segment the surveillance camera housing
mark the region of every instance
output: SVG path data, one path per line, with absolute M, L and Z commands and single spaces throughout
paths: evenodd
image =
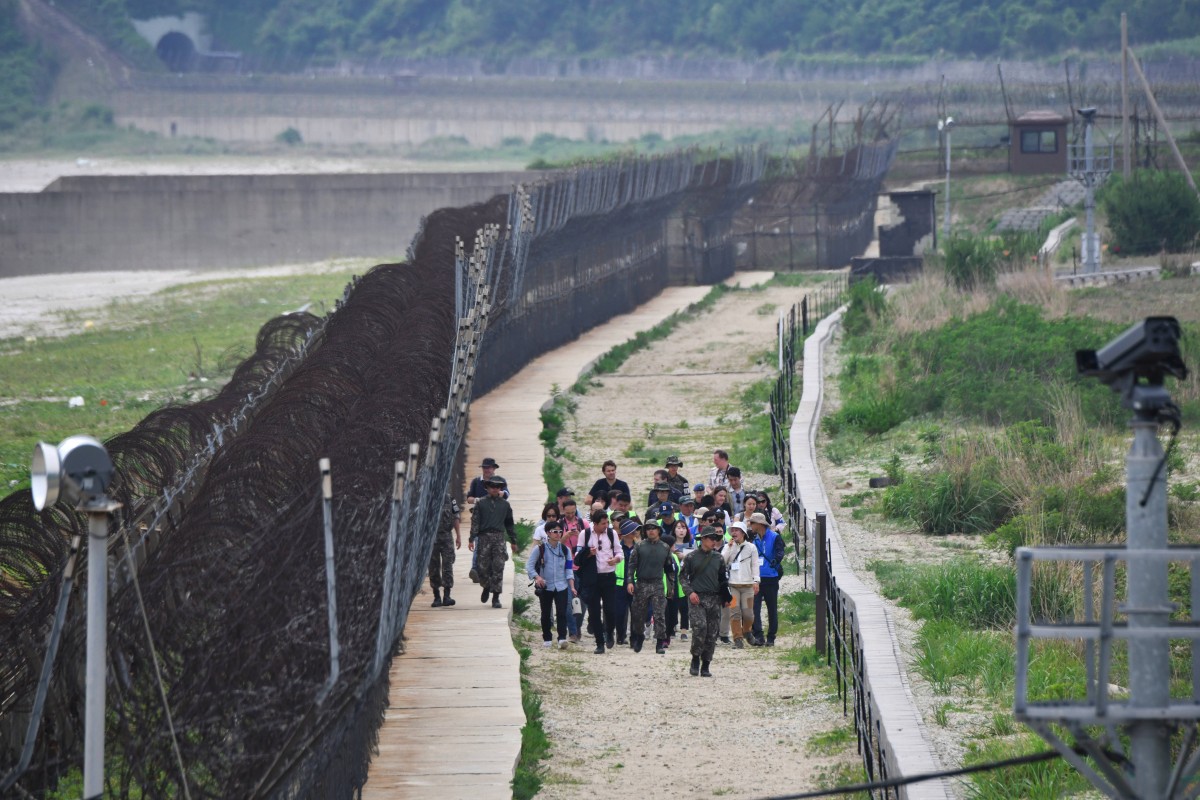
M 76 435 L 66 439 L 55 448 L 45 443 L 39 443 L 34 453 L 31 470 L 31 481 L 35 508 L 42 510 L 60 500 L 73 504 L 87 504 L 104 497 L 115 471 L 111 460 L 102 444 L 92 436 Z
M 1170 375 L 1181 380 L 1186 378 L 1187 370 L 1181 358 L 1179 347 L 1181 328 L 1175 317 L 1155 316 L 1133 325 L 1099 350 L 1076 350 L 1076 361 L 1078 374 L 1096 377 L 1122 396 L 1128 406 L 1132 407 L 1134 389 L 1139 386 L 1161 387 L 1166 376 Z

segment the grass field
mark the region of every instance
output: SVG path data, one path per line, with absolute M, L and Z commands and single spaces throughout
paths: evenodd
M 341 294 L 351 275 L 368 269 L 368 262 L 338 262 L 332 269 L 299 275 L 184 284 L 136 301 L 117 300 L 98 313 L 60 315 L 60 320 L 79 332 L 57 338 L 30 337 L 0 339 L 0 406 L 6 423 L 0 445 L 0 496 L 28 485 L 30 455 L 38 440 L 56 443 L 70 434 L 87 433 L 103 440 L 132 427 L 149 412 L 165 404 L 190 401 L 214 392 L 228 379 L 236 365 L 254 350 L 257 331 L 266 320 L 311 303 L 309 312 L 323 314 Z M 68 408 L 68 399 L 82 396 L 83 407 Z

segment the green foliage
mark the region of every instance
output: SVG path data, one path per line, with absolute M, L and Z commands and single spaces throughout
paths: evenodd
M 1004 247 L 1002 242 L 988 237 L 954 232 L 944 244 L 940 260 L 947 284 L 961 291 L 970 291 L 975 289 L 994 285 L 1004 257 Z
M 973 463 L 967 470 L 936 471 L 908 476 L 904 482 L 887 488 L 881 499 L 880 508 L 887 517 L 912 522 L 925 532 L 936 535 L 947 535 L 955 533 L 987 533 L 1011 517 L 1013 499 L 1000 481 L 995 463 L 985 460 Z
M 874 276 L 864 279 L 853 282 L 849 287 L 847 294 L 848 307 L 843 317 L 843 328 L 848 336 L 855 336 L 866 333 L 887 311 L 886 296 L 882 293 Z
M 541 762 L 548 757 L 551 745 L 544 729 L 541 701 L 524 675 L 528 670 L 526 663 L 531 653 L 529 647 L 517 646 L 521 662 L 521 695 L 526 721 L 521 730 L 521 746 L 518 761 L 512 782 L 513 800 L 529 800 L 539 792 L 543 782 L 544 768 Z
M 1047 320 L 1041 308 L 1001 296 L 989 309 L 966 318 L 955 318 L 940 328 L 904 337 L 893 347 L 898 369 L 898 381 L 909 395 L 914 413 L 943 413 L 998 424 L 1033 418 L 1049 423 L 1048 388 L 1055 383 L 1078 388 L 1085 419 L 1105 423 L 1120 417 L 1118 398 L 1098 381 L 1078 378 L 1074 358 L 1075 349 L 1096 347 L 1118 333 L 1118 326 L 1088 318 L 1070 317 Z
M 143 70 L 162 70 L 163 66 L 148 43 L 133 28 L 127 8 L 127 0 L 55 0 L 55 7 L 69 14 L 87 30 L 121 55 L 124 59 Z
M 983 771 L 972 774 L 971 796 L 981 800 L 1057 800 L 1062 797 L 1086 794 L 1090 787 L 1088 781 L 1073 767 L 1063 759 L 1054 759 L 996 770 Z M 1044 751 L 1047 747 L 1041 738 L 1031 733 L 1022 733 L 1015 741 L 993 738 L 969 743 L 964 766 L 989 763 Z
M 1003 629 L 1011 628 L 1015 621 L 1015 573 L 1012 567 L 983 564 L 969 558 L 958 558 L 942 564 L 923 564 L 872 562 L 869 566 L 876 574 L 884 594 L 911 609 L 918 619 L 947 621 L 965 627 Z
M 1011 553 L 1019 546 L 1083 544 L 1111 540 L 1125 529 L 1125 491 L 1123 486 L 1108 487 L 1108 475 L 1098 473 L 1082 483 L 1066 487 L 1055 485 L 1042 487 L 1026 503 L 1027 507 L 1037 510 L 1018 514 L 1006 521 L 987 537 L 988 543 L 1005 553 Z
M 296 128 L 289 126 L 275 137 L 276 141 L 286 145 L 293 146 L 301 144 L 303 141 L 302 135 Z
M 1108 0 L 1104 3 L 1059 2 L 1030 5 L 1009 0 L 999 5 L 966 8 L 949 0 L 919 0 L 902 8 L 892 0 L 798 3 L 787 0 L 659 0 L 651 4 L 620 0 L 603 3 L 544 0 L 349 0 L 337 3 L 306 0 L 58 0 L 83 19 L 102 21 L 101 34 L 128 56 L 145 57 L 148 47 L 132 39 L 125 11 L 138 18 L 196 10 L 207 15 L 220 47 L 245 51 L 281 69 L 311 63 L 331 64 L 344 55 L 363 57 L 465 55 L 481 58 L 487 71 L 501 72 L 510 58 L 529 55 L 557 57 L 697 53 L 771 58 L 781 67 L 815 68 L 833 74 L 843 66 L 859 66 L 865 55 L 882 67 L 904 67 L 931 55 L 1037 57 L 1070 49 L 1112 48 L 1111 20 L 1118 9 Z M 1185 0 L 1130 6 L 1130 24 L 1144 42 L 1197 37 L 1200 20 Z
M 17 24 L 17 0 L 0 0 L 0 74 L 5 77 L 0 83 L 0 131 L 10 130 L 39 113 L 39 105 L 48 93 L 56 71 L 56 64 L 39 48 L 26 41 Z
M 1177 252 L 1194 248 L 1200 232 L 1200 202 L 1179 173 L 1147 170 L 1139 170 L 1127 181 L 1115 174 L 1100 194 L 1100 204 L 1107 216 L 1108 224 L 1113 236 L 1112 249 L 1121 253 L 1148 254 L 1163 251 Z

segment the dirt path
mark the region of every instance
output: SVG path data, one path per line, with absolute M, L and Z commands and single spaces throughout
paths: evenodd
M 563 651 L 542 649 L 539 632 L 513 628 L 534 651 L 528 660 L 529 678 L 541 697 L 546 731 L 553 745 L 541 798 L 589 798 L 615 789 L 647 798 L 750 797 L 804 790 L 839 781 L 835 776 L 857 762 L 852 741 L 826 748 L 813 743 L 847 727 L 833 687 L 784 659 L 791 649 L 812 641 L 782 624 L 777 648 L 735 650 L 719 644 L 710 681 L 688 676 L 688 643 L 676 640 L 663 657 L 648 648 L 638 655 L 623 646 L 600 657 L 585 642 Z M 733 292 L 664 339 L 630 358 L 617 373 L 605 376 L 582 397 L 567 430 L 559 438 L 574 460 L 564 464 L 568 484 L 583 493 L 599 475 L 599 463 L 611 456 L 620 464 L 618 475 L 630 483 L 639 509 L 644 505 L 655 465 L 638 464 L 626 453 L 641 447 L 678 453 L 686 464 L 682 472 L 695 481 L 706 478 L 713 448 L 730 446 L 729 426 L 744 413 L 739 398 L 745 386 L 772 375 L 777 312 L 800 299 L 803 288 Z M 775 489 L 778 480 L 765 474 L 747 474 L 749 487 Z M 800 589 L 800 578 L 788 576 L 780 589 L 784 593 Z M 518 580 L 518 596 L 532 597 L 524 581 Z M 532 607 L 525 618 L 538 619 Z

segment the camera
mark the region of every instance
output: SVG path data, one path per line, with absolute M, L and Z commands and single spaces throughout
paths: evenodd
M 76 435 L 67 438 L 56 447 L 40 441 L 34 451 L 31 470 L 31 489 L 35 508 L 40 511 L 52 506 L 61 499 L 68 503 L 88 504 L 103 498 L 114 476 L 114 466 L 103 445 L 91 436 Z
M 1170 402 L 1161 386 L 1166 376 L 1170 375 L 1180 380 L 1187 378 L 1187 371 L 1180 354 L 1179 343 L 1181 328 L 1176 318 L 1167 316 L 1153 316 L 1133 325 L 1099 350 L 1076 350 L 1076 362 L 1078 374 L 1096 377 L 1122 396 L 1125 405 L 1138 411 L 1157 410 L 1142 404 L 1155 405 L 1161 401 Z

